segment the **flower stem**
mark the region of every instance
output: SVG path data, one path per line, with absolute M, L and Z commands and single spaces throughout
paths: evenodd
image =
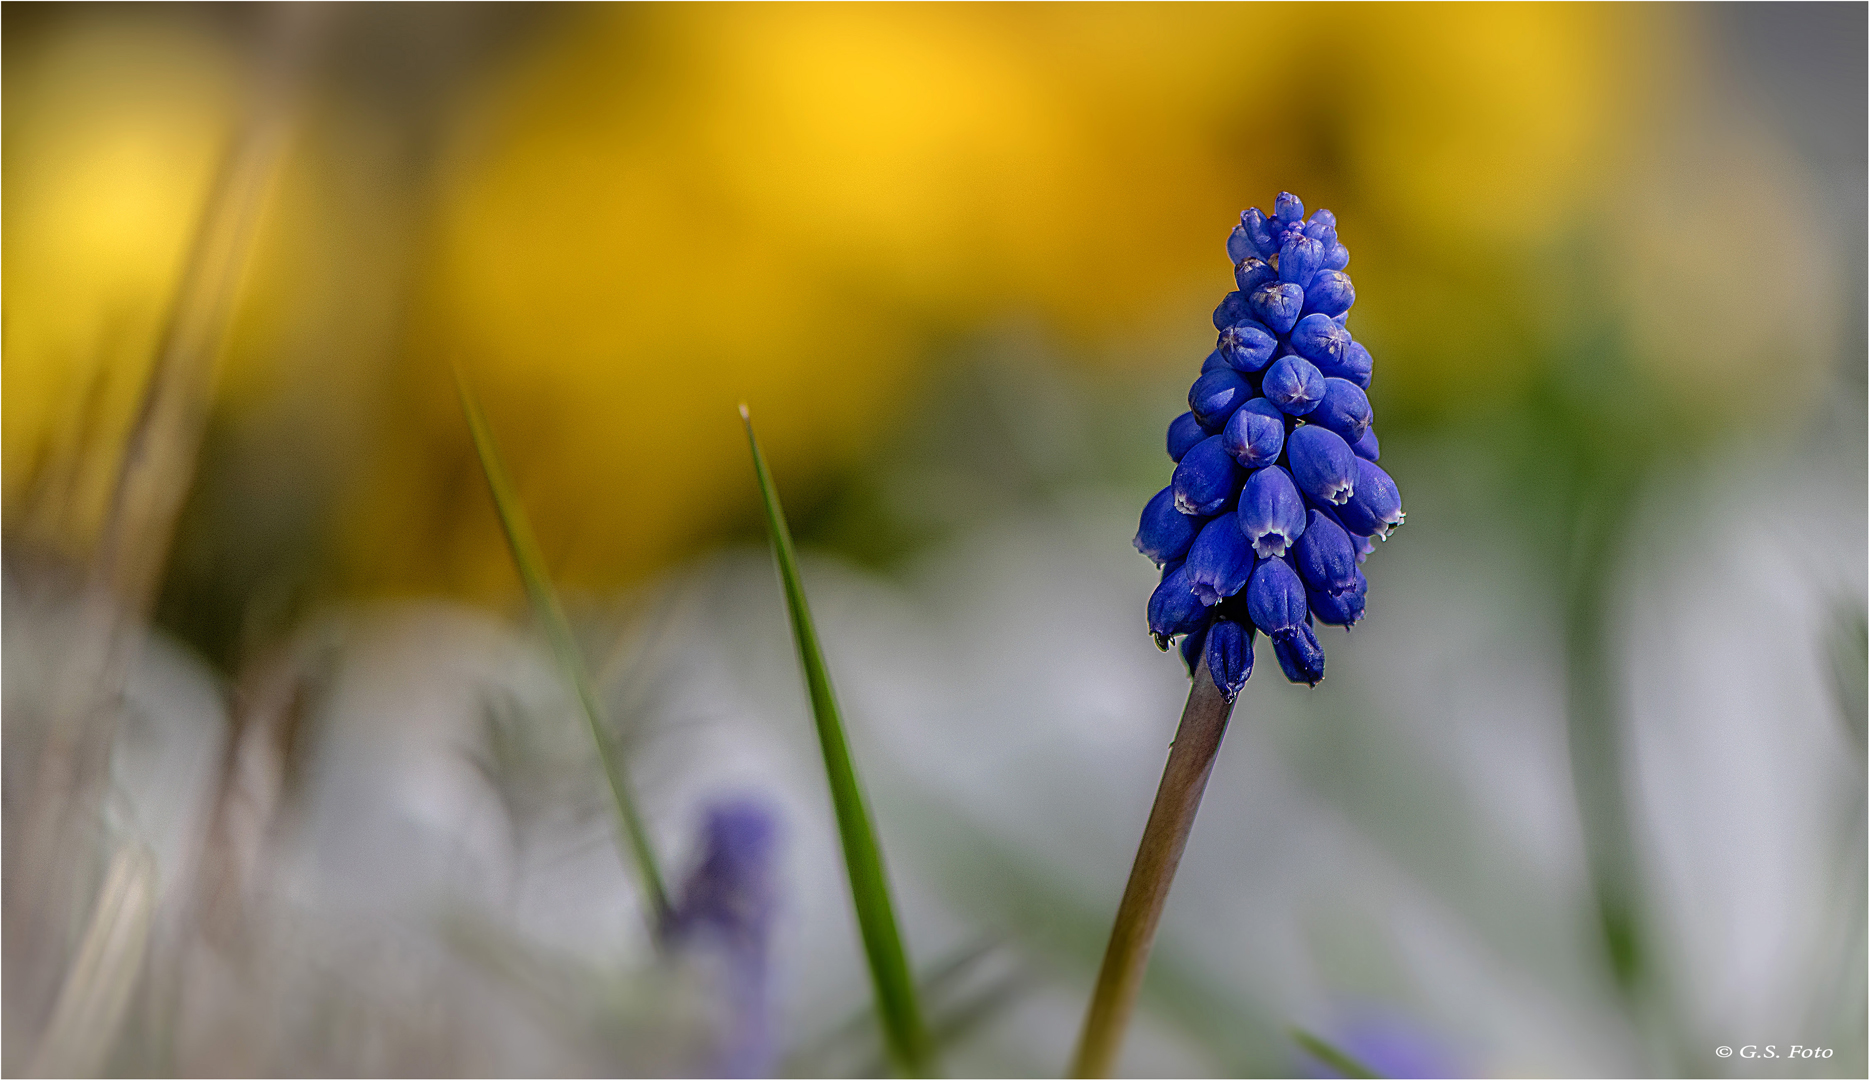
M 1148 958 L 1172 880 L 1184 849 L 1233 707 L 1212 681 L 1204 655 L 1193 677 L 1193 683 L 1118 910 L 1071 1071 L 1073 1077 L 1107 1077 L 1113 1069 L 1146 968 Z

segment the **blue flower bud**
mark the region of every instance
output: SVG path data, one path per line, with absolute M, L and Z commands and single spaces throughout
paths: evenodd
M 1266 216 L 1256 206 L 1242 213 L 1241 222 L 1254 249 L 1253 253 L 1262 259 L 1268 258 L 1277 252 L 1278 246 L 1274 243 Z M 1235 259 L 1236 264 L 1241 260 Z
M 1314 274 L 1322 268 L 1325 256 L 1325 249 L 1319 241 L 1300 235 L 1285 243 L 1281 249 L 1278 262 L 1278 274 L 1281 281 L 1297 285 L 1301 290 L 1309 285 Z
M 1187 570 L 1184 566 L 1165 576 L 1151 596 L 1148 607 L 1149 626 L 1159 648 L 1166 649 L 1168 639 L 1198 629 L 1207 617 L 1207 608 L 1194 595 L 1190 588 Z
M 1347 247 L 1340 243 L 1332 243 L 1327 248 L 1323 264 L 1325 269 L 1340 271 L 1346 269 L 1350 257 Z
M 1303 532 L 1306 522 L 1306 510 L 1301 496 L 1291 477 L 1282 467 L 1271 466 L 1255 470 L 1247 479 L 1240 493 L 1237 515 L 1240 530 L 1250 544 L 1255 554 L 1262 559 L 1282 556 Z
M 1253 257 L 1237 263 L 1235 270 L 1235 280 L 1240 292 L 1248 296 L 1262 284 L 1277 280 L 1279 274 L 1261 258 Z
M 1327 592 L 1311 588 L 1308 593 L 1309 604 L 1314 616 L 1326 624 L 1347 627 L 1353 626 L 1364 614 L 1366 605 L 1367 581 L 1360 570 L 1353 570 L 1353 579 L 1347 587 L 1335 592 Z
M 1176 508 L 1184 514 L 1207 516 L 1220 512 L 1234 496 L 1238 487 L 1241 470 L 1227 450 L 1220 435 L 1205 439 L 1187 451 L 1174 470 L 1171 486 Z
M 1273 637 L 1274 652 L 1288 680 L 1295 683 L 1300 682 L 1313 686 L 1323 679 L 1325 656 L 1310 625 L 1302 625 L 1286 635 Z
M 1250 677 L 1253 660 L 1252 628 L 1230 619 L 1221 618 L 1214 621 L 1205 638 L 1206 656 L 1210 674 L 1228 702 L 1233 702 Z
M 1404 518 L 1398 489 L 1386 472 L 1370 461 L 1357 456 L 1355 460 L 1357 472 L 1352 497 L 1338 509 L 1339 518 L 1349 531 L 1359 535 L 1386 538 L 1393 528 L 1402 524 Z
M 1255 469 L 1274 464 L 1283 451 L 1285 436 L 1285 418 L 1283 413 L 1267 399 L 1261 397 L 1251 399 L 1232 415 L 1221 435 L 1229 452 L 1244 468 Z
M 1317 222 L 1313 214 L 1313 219 L 1308 221 L 1302 228 L 1302 235 L 1319 243 L 1320 247 L 1320 259 L 1339 241 L 1335 225 Z
M 1188 632 L 1181 642 L 1179 649 L 1184 663 L 1187 667 L 1190 676 L 1194 675 L 1204 650 L 1205 642 L 1211 624 L 1211 620 L 1203 622 L 1196 628 Z
M 1202 525 L 1201 519 L 1183 514 L 1175 508 L 1173 486 L 1162 490 L 1146 504 L 1134 542 L 1137 549 L 1159 566 L 1186 555 Z
M 1305 215 L 1303 203 L 1294 195 L 1288 192 L 1281 192 L 1275 200 L 1273 216 L 1281 226 L 1302 221 Z
M 1337 220 L 1333 212 L 1327 209 L 1320 208 L 1312 213 L 1307 220 L 1307 229 L 1314 227 L 1329 228 L 1334 234 L 1337 224 Z
M 1290 337 L 1290 344 L 1294 352 L 1319 365 L 1340 365 L 1351 343 L 1351 336 L 1345 328 L 1328 315 L 1315 313 L 1302 317 L 1293 327 Z
M 1373 427 L 1365 428 L 1363 436 L 1351 446 L 1353 451 L 1359 456 L 1371 461 L 1379 461 L 1380 457 L 1379 445 Z
M 1236 408 L 1255 395 L 1252 387 L 1240 373 L 1227 366 L 1206 372 L 1197 379 L 1191 388 L 1188 399 L 1190 408 L 1204 429 L 1214 432 L 1219 431 Z
M 1246 294 L 1236 291 L 1228 293 L 1214 311 L 1212 319 L 1215 330 L 1221 330 L 1242 320 L 1253 316 Z
M 1232 366 L 1220 350 L 1216 348 L 1210 352 L 1203 362 L 1200 369 L 1201 375 L 1217 370 L 1230 369 Z
M 1322 426 L 1306 423 L 1287 436 L 1287 456 L 1291 473 L 1303 493 L 1320 502 L 1339 506 L 1350 498 L 1354 489 L 1358 459 L 1342 437 Z
M 1298 319 L 1303 304 L 1303 290 L 1295 284 L 1281 282 L 1276 284 L 1266 283 L 1249 295 L 1250 315 L 1276 333 L 1283 334 L 1290 331 Z
M 1305 287 L 1305 302 L 1302 309 L 1305 314 L 1318 313 L 1333 317 L 1341 316 L 1349 310 L 1355 301 L 1354 286 L 1349 276 L 1337 270 L 1323 269 L 1317 272 Z
M 1188 551 L 1186 565 L 1190 587 L 1202 604 L 1213 605 L 1241 590 L 1252 572 L 1254 559 L 1251 547 L 1238 526 L 1236 513 L 1229 513 L 1212 519 L 1200 531 Z
M 1167 448 L 1170 458 L 1177 462 L 1197 443 L 1208 437 L 1207 433 L 1201 428 L 1197 419 L 1190 410 L 1179 415 L 1169 425 L 1167 433 Z
M 1337 377 L 1326 377 L 1324 397 L 1315 409 L 1305 417 L 1307 422 L 1320 425 L 1334 431 L 1354 446 L 1367 432 L 1372 413 L 1366 394 L 1352 382 Z
M 1309 611 L 1304 585 L 1296 572 L 1283 558 L 1265 558 L 1260 560 L 1250 576 L 1246 591 L 1247 611 L 1252 621 L 1261 630 L 1276 639 L 1305 624 Z
M 1304 579 L 1305 588 L 1322 593 L 1341 593 L 1356 583 L 1356 545 L 1333 517 L 1314 509 L 1304 528 L 1304 533 L 1292 547 L 1292 561 L 1298 564 L 1298 575 Z
M 1240 224 L 1234 227 L 1227 238 L 1226 249 L 1230 261 L 1237 265 L 1256 254 L 1256 250 L 1244 225 Z
M 1373 364 L 1372 359 L 1366 347 L 1352 339 L 1340 359 L 1318 365 L 1321 372 L 1328 377 L 1342 378 L 1366 391 L 1370 383 Z
M 1241 372 L 1256 372 L 1266 366 L 1278 345 L 1277 338 L 1261 324 L 1250 320 L 1244 320 L 1220 331 L 1217 352 L 1223 356 L 1227 364 Z
M 1274 361 L 1263 377 L 1262 388 L 1264 396 L 1289 415 L 1303 415 L 1313 410 L 1322 399 L 1325 389 L 1324 376 L 1314 364 L 1298 355 L 1287 355 Z

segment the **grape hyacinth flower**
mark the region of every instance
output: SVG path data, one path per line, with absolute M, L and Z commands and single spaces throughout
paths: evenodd
M 1107 1076 L 1113 1068 L 1168 891 L 1235 700 L 1252 673 L 1256 637 L 1265 636 L 1286 679 L 1315 686 L 1323 678 L 1325 659 L 1315 623 L 1351 627 L 1365 612 L 1368 583 L 1360 564 L 1403 520 L 1399 490 L 1381 466 L 1368 395 L 1373 358 L 1346 326 L 1356 295 L 1333 213 L 1321 209 L 1307 217 L 1298 198 L 1283 192 L 1268 215 L 1256 208 L 1245 212 L 1225 243 L 1237 286 L 1213 311 L 1217 340 L 1188 393 L 1188 409 L 1167 427 L 1167 450 L 1175 465 L 1170 482 L 1145 507 L 1134 544 L 1163 570 L 1147 606 L 1148 629 L 1163 650 L 1175 640 L 1194 680 L 1120 904 L 1073 1063 L 1073 1076 Z
M 718 1013 L 714 1018 L 712 1058 L 705 1066 L 704 1074 L 731 1077 L 770 1076 L 777 1049 L 769 991 L 769 951 L 777 885 L 777 822 L 763 803 L 747 799 L 730 799 L 713 803 L 705 808 L 700 859 L 688 876 L 664 927 L 665 940 L 679 955 L 703 964 L 713 977 Z
M 1170 484 L 1145 509 L 1135 545 L 1159 565 L 1186 558 L 1186 574 L 1167 574 L 1151 604 L 1151 629 L 1163 646 L 1182 634 L 1199 643 L 1183 651 L 1193 673 L 1216 622 L 1239 621 L 1250 633 L 1225 635 L 1226 671 L 1209 656 L 1209 671 L 1229 702 L 1238 691 L 1233 672 L 1251 670 L 1235 654 L 1251 647 L 1252 630 L 1268 637 L 1288 679 L 1314 684 L 1323 678 L 1323 655 L 1313 623 L 1352 626 L 1363 616 L 1368 582 L 1357 565 L 1403 520 L 1399 490 L 1381 466 L 1369 398 L 1371 356 L 1346 325 L 1356 297 L 1334 215 L 1324 209 L 1306 216 L 1301 201 L 1285 192 L 1269 215 L 1255 208 L 1245 212 L 1226 243 L 1237 287 L 1215 310 L 1218 341 L 1189 393 L 1189 410 L 1169 424 L 1168 454 L 1177 464 Z M 1246 581 L 1261 578 L 1280 587 L 1279 600 L 1235 613 L 1227 602 Z M 1320 526 L 1328 533 L 1307 546 L 1304 534 Z M 1283 561 L 1279 572 L 1264 568 L 1272 560 Z

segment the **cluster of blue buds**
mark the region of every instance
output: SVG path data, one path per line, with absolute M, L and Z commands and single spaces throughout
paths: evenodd
M 1312 622 L 1350 627 L 1364 614 L 1367 583 L 1359 565 L 1403 518 L 1398 488 L 1382 469 L 1366 391 L 1371 381 L 1372 357 L 1345 326 L 1355 295 L 1332 212 L 1320 209 L 1307 218 L 1297 197 L 1283 192 L 1269 217 L 1256 208 L 1246 211 L 1226 242 L 1237 285 L 1213 313 L 1219 340 L 1189 392 L 1189 410 L 1169 424 L 1166 449 L 1176 464 L 1171 483 L 1145 506 L 1135 545 L 1163 570 L 1148 607 L 1150 629 L 1162 649 L 1176 636 L 1191 673 L 1204 653 L 1214 681 L 1231 702 L 1251 675 L 1255 630 L 1268 635 L 1287 679 L 1314 685 L 1323 678 L 1324 658 Z

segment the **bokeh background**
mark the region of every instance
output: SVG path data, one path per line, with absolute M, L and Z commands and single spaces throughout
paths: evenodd
M 882 1068 L 834 832 L 735 407 L 748 402 L 787 501 L 905 919 L 954 1075 L 1053 1075 L 1063 1067 L 1187 683 L 1143 627 L 1153 569 L 1128 546 L 1140 506 L 1169 476 L 1161 438 L 1207 348 L 1236 215 L 1287 190 L 1336 212 L 1357 285 L 1356 331 L 1378 360 L 1371 398 L 1410 522 L 1370 560 L 1370 612 L 1310 692 L 1261 672 L 1244 694 L 1178 881 L 1123 1067 L 1133 1075 L 1332 1075 L 1288 1038 L 1292 1025 L 1327 1036 L 1390 1075 L 1863 1075 L 1865 1058 L 1865 7 L 1852 5 L 6 6 L 3 23 L 5 758 L 5 1071 L 9 1074 L 707 1074 L 740 1014 L 719 970 L 655 958 L 587 739 L 527 610 L 455 398 L 455 368 L 477 389 L 579 630 L 667 862 L 694 865 L 704 806 L 751 799 L 779 823 L 764 1071 L 859 1076 Z M 1827 1048 L 1816 1060 L 1715 1058 L 1746 1044 Z

